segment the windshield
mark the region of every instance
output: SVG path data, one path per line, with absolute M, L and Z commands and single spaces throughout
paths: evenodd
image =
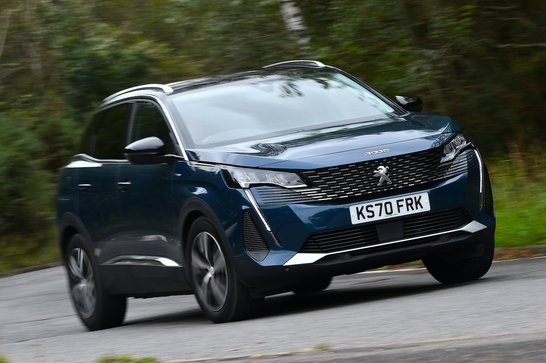
M 195 147 L 208 147 L 232 144 L 253 139 L 257 140 L 293 132 L 386 118 L 395 110 L 367 89 L 343 75 L 334 71 L 322 70 L 301 70 L 286 72 L 244 75 L 226 82 L 186 91 L 173 95 L 172 99 Z

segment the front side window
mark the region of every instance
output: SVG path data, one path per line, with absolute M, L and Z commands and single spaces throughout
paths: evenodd
M 300 70 L 296 71 L 281 71 L 273 73 L 244 74 L 236 78 L 199 88 L 184 91 L 173 96 L 174 103 L 194 145 L 198 147 L 208 147 L 231 144 L 241 141 L 256 139 L 299 131 L 390 118 L 395 111 L 392 107 L 366 88 L 338 72 L 327 70 Z
M 135 104 L 135 112 L 132 125 L 129 134 L 129 142 L 131 142 L 148 137 L 153 136 L 160 138 L 165 143 L 165 153 L 174 153 L 175 151 L 170 132 L 162 113 L 156 105 L 148 102 L 139 102 Z

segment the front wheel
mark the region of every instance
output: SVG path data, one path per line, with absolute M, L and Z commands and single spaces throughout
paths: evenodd
M 86 242 L 81 234 L 75 234 L 70 240 L 64 255 L 64 261 L 67 271 L 71 299 L 74 307 L 82 323 L 90 330 L 97 330 L 109 328 L 121 325 L 124 319 L 126 311 L 127 301 L 125 297 L 109 295 L 102 287 L 102 283 L 98 274 L 98 270 Z
M 189 262 L 191 278 L 195 296 L 202 310 L 209 319 L 217 323 L 226 322 L 243 319 L 255 312 L 257 301 L 251 297 L 249 289 L 238 280 L 236 271 L 225 248 L 220 234 L 207 218 L 201 217 L 194 222 L 190 229 L 189 236 Z
M 453 284 L 467 282 L 477 280 L 486 274 L 492 264 L 494 253 L 494 239 L 492 237 L 486 241 L 473 247 L 465 253 L 453 256 L 449 255 L 433 256 L 423 259 L 423 262 L 429 272 L 435 279 L 444 284 Z

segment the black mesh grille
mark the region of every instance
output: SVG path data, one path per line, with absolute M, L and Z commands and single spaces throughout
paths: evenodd
M 339 199 L 362 196 L 369 194 L 394 190 L 426 183 L 435 179 L 435 174 L 441 155 L 441 149 L 433 149 L 422 152 L 378 159 L 371 161 L 302 172 L 303 176 L 314 186 L 320 188 L 326 199 Z M 374 176 L 379 165 L 389 167 L 389 176 L 392 181 L 391 185 L 386 182 L 378 186 L 379 178 Z
M 245 211 L 243 215 L 243 237 L 245 249 L 252 257 L 259 261 L 264 260 L 267 255 L 269 251 L 267 244 L 258 229 L 253 219 L 248 211 Z
M 362 199 L 362 196 L 395 191 L 403 191 L 418 186 L 422 186 L 434 181 L 452 177 L 467 171 L 469 162 L 473 160 L 474 156 L 472 150 L 464 151 L 451 162 L 440 163 L 442 156 L 442 148 L 436 148 L 420 152 L 396 156 L 358 163 L 348 164 L 334 167 L 303 171 L 300 174 L 305 178 L 310 188 L 287 189 L 276 187 L 258 187 L 253 189 L 258 200 L 262 205 L 273 204 L 303 203 L 315 201 L 348 201 L 352 199 Z M 380 166 L 388 166 L 391 184 L 384 182 L 379 186 L 379 177 L 374 177 L 375 171 Z
M 353 227 L 346 229 L 320 233 L 312 236 L 308 239 L 300 251 L 300 252 L 311 253 L 325 253 L 345 250 L 373 245 L 379 243 L 378 236 L 376 230 L 375 225 L 367 225 L 363 226 Z
M 379 237 L 376 226 L 383 222 L 360 225 L 344 229 L 320 233 L 312 235 L 304 244 L 299 252 L 312 253 L 327 253 L 372 246 L 376 245 L 381 243 Z M 461 209 L 453 209 L 402 218 L 403 239 L 413 238 L 456 229 L 461 227 L 470 222 L 471 219 L 465 211 Z

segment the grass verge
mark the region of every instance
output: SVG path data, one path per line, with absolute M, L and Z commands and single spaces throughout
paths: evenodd
M 498 247 L 520 247 L 546 244 L 546 163 L 540 156 L 534 159 L 530 158 L 525 159 L 517 158 L 496 162 L 489 165 L 493 189 L 497 221 L 496 240 Z
M 135 358 L 133 356 L 127 355 L 123 355 L 119 356 L 106 356 L 101 358 L 96 362 L 99 363 L 160 363 L 158 362 L 160 361 L 155 358 L 151 357 Z

